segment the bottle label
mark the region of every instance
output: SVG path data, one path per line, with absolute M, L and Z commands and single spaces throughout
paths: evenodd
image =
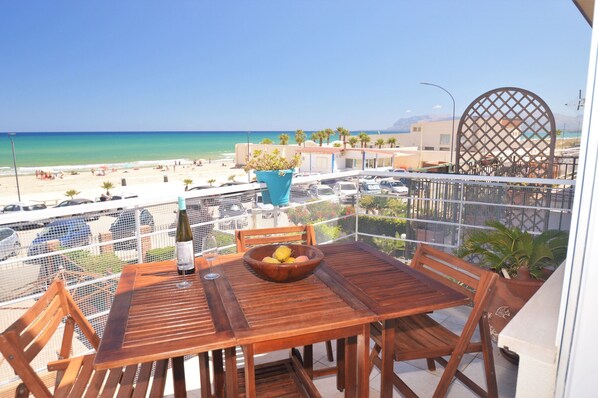
M 194 268 L 194 262 L 193 241 L 187 241 L 185 242 L 176 242 L 176 248 L 177 268 L 180 270 L 189 270 Z

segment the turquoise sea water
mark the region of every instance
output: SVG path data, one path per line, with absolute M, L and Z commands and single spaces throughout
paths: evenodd
M 234 158 L 234 144 L 247 142 L 248 136 L 251 143 L 258 143 L 266 137 L 278 143 L 280 134 L 285 133 L 290 136 L 290 143 L 294 143 L 294 132 L 271 132 L 267 131 L 251 132 L 228 131 L 216 132 L 131 132 L 37 133 L 18 133 L 13 137 L 17 164 L 20 173 L 35 173 L 36 169 L 70 170 L 97 167 L 101 165 L 131 167 L 155 164 L 171 164 L 174 160 L 191 161 L 197 159 L 208 159 L 217 160 Z M 6 133 L 0 133 L 0 175 L 13 174 L 13 162 L 10 138 Z

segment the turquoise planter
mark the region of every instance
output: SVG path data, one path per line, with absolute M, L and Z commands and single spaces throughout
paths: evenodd
M 263 203 L 279 206 L 289 203 L 290 190 L 293 172 L 291 168 L 290 170 L 262 171 L 255 171 L 256 178 L 258 182 L 262 182 L 266 184 L 267 190 L 262 189 L 262 193 Z

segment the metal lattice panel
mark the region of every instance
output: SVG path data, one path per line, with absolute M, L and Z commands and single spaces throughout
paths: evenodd
M 492 90 L 480 96 L 470 104 L 464 113 L 459 124 L 457 150 L 457 172 L 463 174 L 510 176 L 542 178 L 552 178 L 554 174 L 553 166 L 556 137 L 554 116 L 545 102 L 532 92 L 520 88 L 506 87 Z

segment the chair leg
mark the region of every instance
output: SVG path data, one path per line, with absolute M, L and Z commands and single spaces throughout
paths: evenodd
M 436 369 L 435 362 L 433 358 L 427 358 L 426 360 L 427 362 L 428 370 L 433 371 L 437 370 Z
M 327 358 L 329 362 L 333 362 L 334 360 L 333 350 L 332 345 L 330 340 L 329 340 L 325 342 L 326 346 Z
M 481 318 L 479 326 L 482 344 L 482 350 L 486 377 L 488 397 L 492 398 L 494 397 L 498 397 L 498 392 L 492 345 L 488 321 L 488 314 L 485 312 Z
M 381 346 L 380 346 L 377 344 L 375 344 L 370 354 L 369 360 L 370 374 L 375 364 L 374 359 L 375 358 L 379 357 L 381 350 Z

